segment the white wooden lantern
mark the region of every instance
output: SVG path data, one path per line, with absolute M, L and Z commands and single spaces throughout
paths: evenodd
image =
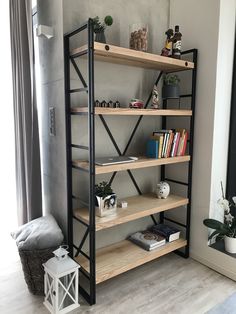
M 43 264 L 45 272 L 44 279 L 44 289 L 45 295 L 44 304 L 51 313 L 59 314 L 60 313 L 67 313 L 78 307 L 79 307 L 78 298 L 78 278 L 79 276 L 78 271 L 80 266 L 73 260 L 68 256 L 67 246 L 60 246 L 60 248 L 53 252 L 55 256 L 47 261 L 45 264 Z

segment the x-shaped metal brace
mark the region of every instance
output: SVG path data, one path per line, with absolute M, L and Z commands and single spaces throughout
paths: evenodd
M 126 153 L 136 133 L 140 123 L 143 117 L 143 115 L 139 116 L 139 117 L 133 129 L 130 137 L 123 152 L 120 150 L 108 125 L 103 116 L 104 115 L 99 115 L 99 117 L 103 125 L 107 132 L 109 137 L 113 144 L 119 156 L 124 156 Z M 86 82 L 73 57 L 70 58 L 70 59 L 75 70 L 84 88 L 88 87 Z M 131 171 L 128 169 L 127 171 L 139 195 L 143 195 Z M 82 240 L 79 247 L 78 248 L 75 256 L 78 256 L 88 235 L 89 231 L 89 226 L 86 230 Z M 152 91 L 151 91 L 145 103 L 144 108 L 146 109 L 152 97 Z M 108 184 L 112 184 L 113 181 L 117 173 L 118 172 L 113 172 Z M 162 76 L 163 72 L 161 71 L 158 76 L 155 82 L 156 86 L 159 82 Z M 153 219 L 154 224 L 157 224 L 156 220 L 153 215 L 151 215 L 152 221 Z

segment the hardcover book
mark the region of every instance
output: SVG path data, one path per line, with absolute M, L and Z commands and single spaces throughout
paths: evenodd
M 147 146 L 147 151 L 146 153 L 147 157 L 152 158 L 158 158 L 159 152 L 159 148 L 158 150 L 159 144 L 159 142 L 158 141 L 154 139 L 150 139 L 149 141 L 148 139 Z
M 157 224 L 151 228 L 151 231 L 156 234 L 162 236 L 169 242 L 175 241 L 175 240 L 179 239 L 180 235 L 180 230 L 172 226 L 170 226 L 163 224 Z
M 160 235 L 147 230 L 143 231 L 137 232 L 130 236 L 129 239 L 129 240 L 138 245 L 142 247 L 147 250 L 152 250 L 165 244 L 166 243 L 166 239 L 162 236 Z

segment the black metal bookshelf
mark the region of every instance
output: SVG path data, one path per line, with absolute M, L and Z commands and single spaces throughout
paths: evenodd
M 89 286 L 88 292 L 80 282 L 79 292 L 87 301 L 91 305 L 96 303 L 96 250 L 95 239 L 96 235 L 95 214 L 95 193 L 94 193 L 96 169 L 95 164 L 95 129 L 94 122 L 96 114 L 94 104 L 94 57 L 95 53 L 94 44 L 93 19 L 89 19 L 87 22 L 75 30 L 64 35 L 64 59 L 65 81 L 66 135 L 67 167 L 67 186 L 68 226 L 68 241 L 71 257 L 76 259 L 79 255 L 88 260 L 89 266 L 87 270 L 81 265 L 80 272 L 87 279 Z M 181 98 L 190 98 L 191 100 L 190 131 L 190 137 L 188 142 L 190 159 L 188 162 L 188 182 L 179 181 L 166 177 L 166 164 L 160 165 L 161 169 L 161 179 L 187 187 L 187 196 L 189 200 L 187 207 L 186 223 L 181 223 L 173 220 L 166 217 L 164 211 L 160 213 L 160 222 L 170 221 L 186 229 L 186 235 L 187 245 L 184 246 L 184 252 L 175 249 L 175 252 L 185 258 L 189 257 L 189 249 L 190 227 L 192 174 L 193 153 L 194 119 L 196 84 L 197 62 L 197 49 L 192 49 L 182 53 L 182 55 L 191 55 L 194 68 L 183 68 L 188 65 L 187 60 L 183 66 L 179 66 L 178 61 L 176 63 L 181 71 L 188 70 L 192 71 L 192 83 L 190 94 L 181 95 Z M 83 93 L 87 93 L 88 98 L 87 107 L 88 129 L 88 146 L 80 145 L 72 143 L 71 134 L 71 119 L 72 115 L 81 115 L 81 112 L 71 111 L 71 97 L 72 93 Z M 72 173 L 73 169 L 86 172 L 89 179 L 89 193 L 88 202 L 84 202 L 80 197 L 73 195 L 72 182 Z M 133 139 L 142 120 L 143 115 L 139 116 L 135 125 L 131 133 L 124 151 L 121 151 L 116 142 L 103 115 L 98 113 L 98 115 L 108 134 L 119 156 L 125 155 Z M 79 35 L 82 31 L 87 33 L 87 43 L 85 48 L 72 53 L 70 49 L 71 44 L 70 41 L 74 36 Z M 86 150 L 88 153 L 88 167 L 83 167 L 72 162 L 72 149 Z M 88 222 L 74 214 L 73 202 L 77 199 L 88 209 Z M 79 242 L 79 246 L 75 245 L 73 231 L 74 219 L 85 227 L 85 231 L 83 236 Z M 87 56 L 87 62 L 88 82 L 87 84 L 75 60 L 83 56 Z M 70 69 L 71 63 L 84 87 L 76 89 L 71 89 L 70 77 L 71 77 Z M 137 191 L 138 195 L 143 195 L 139 187 L 131 170 L 127 169 L 129 176 Z M 166 128 L 168 116 L 163 115 L 162 120 L 162 129 Z M 104 56 L 112 50 L 110 45 L 106 44 L 104 47 Z M 165 71 L 161 70 L 157 76 L 155 84 L 159 83 L 162 76 Z M 83 248 L 87 237 L 89 240 L 89 251 L 85 252 Z M 152 90 L 145 103 L 144 109 L 148 107 L 152 96 Z M 111 184 L 117 174 L 117 170 L 111 174 L 110 182 Z M 166 99 L 163 103 L 163 109 L 167 109 L 168 105 Z M 151 215 L 154 224 L 157 223 L 156 218 Z M 162 63 L 168 62 L 167 57 Z M 171 73 L 170 68 L 167 73 Z M 136 59 L 133 59 L 137 64 Z

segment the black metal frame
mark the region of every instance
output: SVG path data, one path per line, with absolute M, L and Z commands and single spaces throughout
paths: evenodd
M 184 249 L 184 252 L 177 250 L 176 249 L 175 253 L 185 258 L 189 258 L 190 234 L 191 207 L 192 189 L 192 176 L 193 154 L 193 149 L 194 127 L 195 106 L 196 86 L 197 64 L 197 57 L 198 53 L 197 49 L 192 49 L 180 53 L 183 55 L 187 55 L 192 54 L 192 60 L 194 63 L 194 69 L 192 69 L 192 80 L 191 93 L 179 96 L 182 98 L 191 98 L 191 106 L 192 114 L 190 118 L 190 134 L 188 143 L 189 145 L 189 154 L 191 157 L 189 162 L 188 171 L 188 183 L 168 178 L 166 177 L 165 173 L 165 169 L 166 165 L 161 165 L 161 180 L 169 181 L 170 182 L 184 186 L 187 186 L 187 196 L 189 200 L 187 207 L 186 219 L 186 223 L 184 224 L 166 217 L 165 216 L 165 212 L 160 212 L 160 221 L 162 224 L 166 220 L 178 225 L 186 229 L 186 236 L 187 244 Z M 167 122 L 167 117 L 162 117 L 162 128 L 165 129 Z M 167 108 L 167 99 L 163 103 L 163 109 Z
M 96 278 L 95 243 L 95 196 L 94 192 L 95 182 L 95 144 L 94 121 L 94 43 L 93 36 L 94 32 L 92 19 L 89 19 L 88 22 L 72 32 L 68 33 L 64 35 L 64 54 L 65 76 L 65 93 L 66 115 L 66 134 L 67 156 L 67 196 L 68 216 L 68 240 L 71 258 L 80 254 L 87 258 L 89 262 L 90 269 L 89 273 L 81 266 L 80 271 L 89 281 L 89 294 L 80 284 L 79 289 L 80 294 L 92 305 L 96 303 L 96 295 L 95 291 L 96 287 Z M 78 145 L 71 143 L 71 93 L 86 92 L 88 95 L 88 146 Z M 88 204 L 77 197 L 74 196 L 72 190 L 72 168 L 83 170 L 82 168 L 72 165 L 72 148 L 87 150 L 89 153 L 89 169 L 86 171 L 89 175 L 89 200 Z M 84 52 L 72 57 L 70 55 L 70 38 L 87 29 L 88 37 L 88 49 Z M 85 204 L 89 209 L 89 225 L 73 215 L 73 199 L 79 199 L 80 202 Z M 86 229 L 78 248 L 73 242 L 73 218 L 86 227 Z M 83 55 L 88 54 L 88 86 L 86 83 L 74 59 Z M 84 88 L 72 89 L 70 87 L 70 63 L 72 64 Z M 89 235 L 89 256 L 82 249 L 85 242 Z M 76 252 L 74 255 L 74 249 Z
M 95 183 L 95 142 L 94 119 L 94 50 L 93 27 L 92 18 L 87 22 L 77 29 L 64 35 L 64 53 L 65 75 L 65 92 L 66 114 L 66 134 L 67 156 L 67 193 L 68 197 L 67 201 L 68 211 L 68 240 L 71 256 L 75 257 L 80 254 L 89 260 L 90 270 L 89 274 L 82 266 L 80 269 L 81 273 L 89 280 L 89 294 L 80 284 L 79 291 L 82 295 L 91 305 L 96 303 L 96 286 L 95 235 L 95 195 L 94 191 Z M 165 165 L 161 166 L 161 179 L 188 186 L 188 193 L 189 203 L 187 206 L 187 215 L 186 224 L 177 222 L 164 216 L 164 212 L 160 213 L 160 221 L 168 220 L 186 228 L 186 238 L 188 242 L 184 253 L 177 251 L 175 252 L 184 257 L 189 257 L 189 251 L 190 222 L 191 202 L 192 165 L 194 118 L 196 79 L 197 49 L 192 49 L 181 54 L 193 54 L 193 61 L 195 65 L 192 76 L 192 90 L 191 94 L 185 95 L 181 95 L 181 97 L 191 97 L 191 104 L 192 114 L 190 124 L 190 128 L 189 153 L 191 157 L 188 170 L 188 183 L 182 182 L 165 177 Z M 85 91 L 88 95 L 88 146 L 78 145 L 71 143 L 71 94 Z M 89 203 L 87 203 L 72 194 L 72 168 L 85 171 L 89 174 Z M 85 30 L 88 32 L 88 48 L 84 51 L 70 57 L 70 38 Z M 132 131 L 123 153 L 119 148 L 103 116 L 99 115 L 100 119 L 110 138 L 119 156 L 125 155 L 135 135 L 143 116 L 139 117 Z M 89 168 L 88 170 L 72 165 L 72 148 L 89 151 Z M 89 225 L 73 215 L 73 199 L 77 199 L 83 204 L 89 208 Z M 78 247 L 73 242 L 73 218 L 86 227 L 86 230 Z M 86 54 L 88 55 L 88 84 L 87 84 L 74 59 Z M 70 89 L 70 63 L 73 66 L 84 88 Z M 142 193 L 131 171 L 127 171 L 139 195 L 143 194 Z M 89 235 L 89 256 L 82 250 L 84 243 Z M 147 108 L 152 96 L 152 91 L 151 91 L 144 107 Z M 160 72 L 154 84 L 158 84 L 164 72 Z M 162 127 L 166 129 L 166 121 L 167 117 L 163 117 L 162 122 Z M 113 172 L 109 182 L 112 183 L 115 177 L 117 172 Z M 157 222 L 155 216 L 150 215 L 155 225 Z M 168 106 L 165 100 L 164 108 Z

